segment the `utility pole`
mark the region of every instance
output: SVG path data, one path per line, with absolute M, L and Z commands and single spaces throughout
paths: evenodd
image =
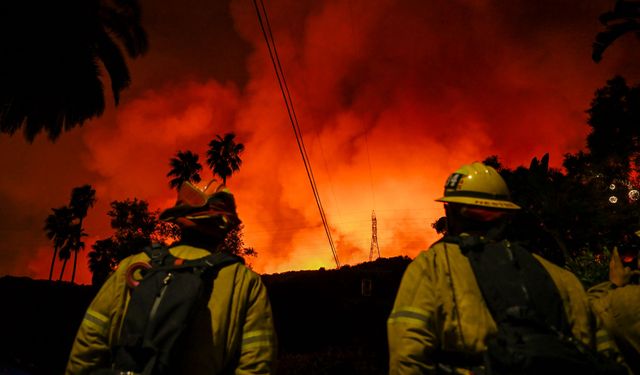
M 380 251 L 378 243 L 377 234 L 377 217 L 376 219 L 375 211 L 372 211 L 372 237 L 369 257 L 369 261 L 372 261 L 374 256 L 374 248 L 377 253 L 377 258 L 380 258 Z

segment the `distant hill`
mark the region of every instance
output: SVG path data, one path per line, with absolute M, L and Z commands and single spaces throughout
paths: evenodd
M 406 257 L 384 258 L 354 266 L 345 266 L 336 270 L 296 271 L 262 276 L 271 300 L 279 343 L 279 374 L 383 374 L 387 372 L 386 324 L 401 277 L 410 260 Z M 77 329 L 87 307 L 97 290 L 89 286 L 5 276 L 0 279 L 0 294 L 3 302 L 0 311 L 1 332 L 0 337 L 0 374 L 12 374 L 6 368 L 20 369 L 29 375 L 62 374 Z

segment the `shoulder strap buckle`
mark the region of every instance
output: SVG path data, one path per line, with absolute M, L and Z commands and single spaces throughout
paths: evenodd
M 152 267 L 162 266 L 165 262 L 165 258 L 170 255 L 168 246 L 163 245 L 158 243 L 154 243 L 146 247 L 142 250 L 148 255 L 150 259 L 150 263 Z

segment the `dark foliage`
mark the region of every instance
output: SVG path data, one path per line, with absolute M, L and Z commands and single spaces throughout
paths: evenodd
M 22 128 L 27 141 L 31 141 L 42 131 L 47 132 L 50 139 L 55 140 L 62 132 L 83 124 L 87 120 L 102 114 L 105 106 L 101 73 L 102 67 L 110 77 L 112 95 L 118 105 L 120 93 L 130 84 L 130 77 L 121 45 L 129 57 L 137 57 L 147 50 L 147 37 L 141 25 L 140 7 L 138 0 L 74 0 L 58 1 L 38 0 L 0 1 L 0 85 L 0 132 L 12 134 Z
M 215 175 L 219 176 L 223 181 L 223 185 L 226 185 L 226 180 L 236 171 L 238 171 L 242 163 L 240 155 L 244 150 L 244 145 L 241 143 L 235 143 L 235 133 L 228 133 L 223 136 L 217 135 L 209 144 L 209 148 L 207 152 L 207 163 Z
M 169 183 L 170 187 L 177 189 L 181 186 L 183 182 L 188 182 L 197 183 L 201 181 L 200 173 L 202 170 L 202 166 L 199 162 L 199 156 L 191 151 L 178 151 L 175 157 L 171 158 L 170 161 L 171 170 L 168 172 L 167 177 L 172 177 Z
M 244 227 L 241 223 L 234 228 L 230 230 L 225 239 L 224 242 L 220 248 L 221 251 L 223 251 L 240 256 L 246 259 L 248 257 L 256 257 L 257 253 L 254 248 L 246 246 L 243 239 L 243 229 Z
M 178 228 L 174 225 L 158 220 L 159 212 L 150 212 L 146 201 L 135 198 L 133 200 L 115 201 L 111 202 L 111 210 L 107 213 L 111 218 L 111 224 L 114 234 L 108 238 L 96 241 L 89 254 L 89 268 L 93 274 L 92 285 L 101 285 L 122 259 L 139 252 L 153 241 L 162 242 L 168 239 L 175 239 L 178 235 Z

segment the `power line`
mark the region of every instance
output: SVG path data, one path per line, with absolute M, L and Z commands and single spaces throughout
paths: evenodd
M 292 100 L 277 51 L 267 12 L 262 0 L 259 7 L 257 0 L 253 0 L 262 32 L 269 51 L 269 55 L 273 64 L 289 117 L 303 161 L 320 215 L 329 243 L 336 265 L 339 269 L 340 265 L 335 246 L 317 187 L 307 152 L 304 143 Z

